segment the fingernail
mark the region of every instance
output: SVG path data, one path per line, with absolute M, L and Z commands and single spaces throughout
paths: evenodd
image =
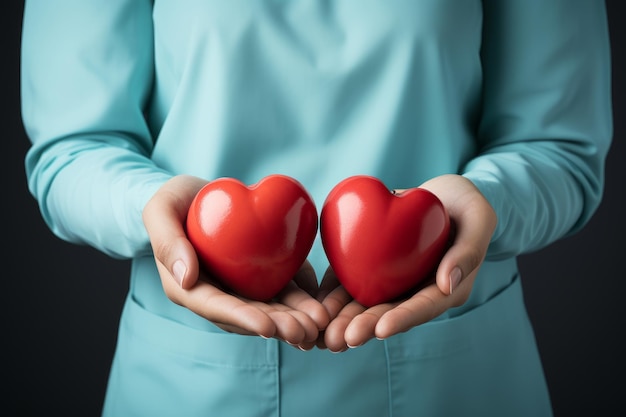
M 462 278 L 462 272 L 460 268 L 456 267 L 451 271 L 449 279 L 450 283 L 450 294 L 452 294 L 453 290 L 458 286 Z
M 173 265 L 173 275 L 177 283 L 182 287 L 183 282 L 187 269 L 186 265 L 185 264 L 182 260 L 177 260 Z

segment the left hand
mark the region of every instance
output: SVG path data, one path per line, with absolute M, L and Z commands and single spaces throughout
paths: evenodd
M 277 338 L 303 350 L 312 348 L 319 338 L 319 331 L 327 326 L 329 320 L 327 309 L 313 297 L 317 290 L 317 283 L 313 269 L 308 261 L 304 263 L 284 290 L 268 303 L 244 298 L 225 290 L 208 272 L 201 268 L 194 247 L 187 237 L 185 230 L 185 219 L 194 196 L 208 181 L 192 176 L 180 175 L 172 178 L 161 186 L 144 207 L 142 217 L 153 249 L 154 259 L 165 295 L 173 302 L 212 322 L 224 331 L 245 335 L 257 335 L 267 338 Z
M 459 175 L 447 174 L 432 179 L 419 186 L 434 193 L 442 202 L 448 211 L 454 235 L 452 244 L 443 257 L 436 271 L 434 280 L 406 300 L 380 304 L 367 309 L 354 300 L 338 282 L 331 268 L 327 271 L 321 285 L 318 297 L 330 314 L 332 320 L 326 328 L 322 338 L 318 339 L 318 347 L 337 352 L 362 345 L 372 338 L 384 339 L 430 321 L 450 308 L 464 304 L 468 299 L 479 268 L 485 258 L 488 246 L 496 226 L 497 218 L 493 208 L 471 181 Z

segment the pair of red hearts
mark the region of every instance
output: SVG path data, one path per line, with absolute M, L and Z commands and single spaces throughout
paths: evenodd
M 366 307 L 393 300 L 416 286 L 433 272 L 447 247 L 450 222 L 447 212 L 438 198 L 426 189 L 414 188 L 401 193 L 393 193 L 378 178 L 358 174 L 348 178 L 336 185 L 326 198 L 319 219 L 319 227 L 323 246 L 329 261 L 339 281 L 353 298 Z M 190 207 L 186 223 L 187 233 L 204 267 L 217 279 L 239 295 L 255 300 L 268 301 L 278 294 L 293 277 L 308 255 L 318 231 L 318 216 L 316 206 L 307 191 L 296 179 L 283 175 L 269 175 L 250 187 L 233 178 L 221 178 L 210 182 L 198 192 Z

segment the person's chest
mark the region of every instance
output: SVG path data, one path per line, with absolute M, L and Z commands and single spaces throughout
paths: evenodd
M 243 55 L 248 63 L 254 60 L 280 62 L 295 60 L 318 71 L 333 71 L 355 64 L 381 49 L 405 48 L 415 51 L 437 49 L 440 54 L 455 50 L 460 45 L 469 48 L 478 47 L 482 23 L 481 0 L 257 0 L 189 0 L 182 3 L 175 0 L 155 0 L 153 14 L 156 52 L 165 58 L 176 74 L 181 75 L 187 65 L 209 55 L 234 62 Z

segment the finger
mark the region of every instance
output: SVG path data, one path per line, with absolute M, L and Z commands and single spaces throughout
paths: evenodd
M 321 330 L 319 333 L 318 339 L 316 340 L 315 345 L 318 349 L 323 350 L 328 348 L 325 342 L 325 330 Z
M 284 341 L 295 347 L 300 347 L 301 344 L 314 343 L 318 336 L 318 330 L 315 322 L 304 312 L 293 310 L 283 304 L 277 303 L 266 303 L 247 300 L 248 305 L 256 308 L 270 317 L 275 326 L 274 337 Z M 221 328 L 227 328 L 231 331 L 241 334 L 254 334 L 238 327 L 221 323 Z
M 303 290 L 292 281 L 283 289 L 277 298 L 281 303 L 296 311 L 303 312 L 315 325 L 316 331 L 325 328 L 328 324 L 330 320 L 329 314 L 324 306 L 307 292 Z
M 304 351 L 308 351 L 311 350 L 317 346 L 317 340 L 319 339 L 317 339 L 313 341 L 306 341 L 297 346 L 300 350 Z
M 323 278 L 318 290 L 317 297 L 320 301 L 325 299 L 333 290 L 341 285 L 332 268 L 333 267 L 328 267 L 324 274 Z
M 462 212 L 452 215 L 455 223 L 455 234 L 453 243 L 442 259 L 436 273 L 436 281 L 441 291 L 447 294 L 452 294 L 461 281 L 477 270 L 484 260 L 492 234 L 495 229 L 494 217 L 483 214 L 491 208 L 479 203 Z
M 318 298 L 326 309 L 329 315 L 329 319 L 333 320 L 348 303 L 352 301 L 352 297 L 339 282 L 331 267 L 328 268 L 323 278 L 318 295 Z
M 317 324 L 306 312 L 293 309 L 285 304 L 274 302 L 269 303 L 255 302 L 250 302 L 273 319 L 276 326 L 276 336 L 292 345 L 297 346 L 305 342 L 313 342 L 317 339 L 319 332 Z M 320 304 L 301 290 L 299 290 L 311 300 L 318 304 L 319 308 L 324 311 Z
M 346 350 L 348 347 L 345 337 L 345 332 L 353 318 L 365 311 L 365 307 L 364 307 L 355 301 L 348 303 L 330 323 L 324 333 L 324 343 L 331 352 L 340 352 Z
M 390 303 L 383 303 L 369 308 L 358 315 L 351 321 L 345 331 L 344 337 L 347 345 L 352 348 L 360 346 L 376 336 L 375 330 L 379 321 L 383 315 L 392 309 L 394 305 Z
M 257 336 L 255 337 L 261 336 L 261 335 L 245 329 L 235 326 L 227 324 L 217 322 L 213 322 L 214 326 L 215 325 L 226 332 L 245 336 L 253 336 L 251 337 Z
M 184 228 L 184 224 L 188 209 L 194 196 L 206 182 L 196 177 L 184 176 L 179 176 L 173 178 L 162 186 L 146 205 L 142 213 L 143 222 L 148 232 L 156 261 L 164 266 L 167 271 L 167 275 L 173 279 L 182 287 L 188 289 L 194 285 L 198 277 L 199 267 L 195 250 L 187 238 Z
M 445 294 L 441 292 L 437 285 L 433 284 L 424 288 L 407 300 L 406 300 L 395 307 L 384 312 L 376 324 L 374 330 L 375 338 L 384 339 L 396 334 L 404 332 L 414 327 L 425 323 L 435 318 L 447 310 L 454 301 Z
M 442 292 L 446 294 L 452 294 L 461 281 L 465 279 L 477 270 L 483 261 L 497 222 L 497 217 L 493 208 L 471 181 L 459 175 L 444 175 L 423 183 L 421 187 L 430 190 L 438 196 L 446 208 L 451 220 L 453 232 L 453 241 L 451 246 L 443 257 L 436 272 L 436 282 Z
M 188 240 L 186 236 L 180 236 L 170 233 L 171 238 L 165 240 L 157 237 L 151 238 L 155 261 L 164 267 L 161 273 L 168 277 L 174 282 L 182 288 L 189 289 L 195 285 L 198 279 L 200 268 L 195 250 Z
M 292 308 L 292 309 L 304 312 L 314 321 L 318 330 L 323 329 L 328 325 L 330 318 L 326 308 L 313 296 L 317 291 L 317 282 L 313 269 L 307 261 L 296 275 L 293 281 L 289 282 L 285 288 L 280 293 L 277 298 L 281 303 Z M 311 280 L 315 281 L 312 284 Z
M 304 332 L 302 337 L 297 344 L 299 345 L 306 342 L 314 342 L 317 338 L 319 334 L 319 330 L 316 322 L 313 321 L 309 315 L 302 311 L 294 310 L 288 310 L 287 312 L 294 318 L 297 320 L 301 328 Z
M 347 292 L 343 286 L 341 286 L 336 288 L 331 292 L 323 299 L 322 304 L 326 310 L 328 314 L 331 321 L 336 319 L 346 306 L 353 301 L 352 296 Z
M 296 309 L 289 305 L 282 303 L 283 299 L 276 299 L 278 300 L 267 303 L 252 301 L 252 303 L 257 304 L 259 309 L 266 312 L 269 315 L 278 313 L 291 315 L 299 324 L 306 334 L 302 340 L 314 340 L 318 334 L 318 329 L 317 324 L 306 311 Z M 294 293 L 298 293 L 314 303 L 325 313 L 325 311 L 317 301 L 311 297 L 305 292 L 297 287 L 292 281 L 289 285 L 295 287 Z M 308 304 L 304 299 L 301 303 Z
M 199 280 L 193 287 L 187 290 L 182 288 L 173 280 L 163 279 L 162 284 L 167 296 L 175 303 L 185 307 L 202 317 L 212 322 L 228 328 L 232 331 L 241 334 L 254 334 L 269 338 L 276 334 L 277 329 L 273 319 L 255 304 L 249 303 L 225 292 L 203 280 Z M 157 263 L 160 274 L 164 274 L 166 269 L 164 265 Z
M 276 328 L 275 337 L 276 337 L 295 347 L 296 347 L 306 339 L 306 331 L 303 327 L 298 319 L 288 311 L 281 311 L 275 310 L 268 312 L 268 314 L 275 324 Z

